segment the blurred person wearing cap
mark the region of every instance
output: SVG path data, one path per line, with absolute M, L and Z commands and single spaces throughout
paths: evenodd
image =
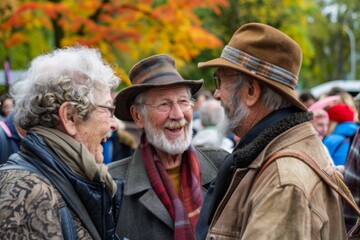
M 360 147 L 360 128 L 358 128 L 356 132 L 346 158 L 344 174 L 344 181 L 346 185 L 349 189 L 352 194 L 357 205 L 360 206 Z M 344 206 L 344 214 L 346 227 L 349 232 L 352 226 L 357 222 L 358 216 L 352 209 L 349 205 L 345 203 Z M 360 93 L 354 99 L 355 106 L 359 111 L 360 107 Z M 358 110 L 358 119 L 360 119 L 360 114 Z
M 330 120 L 328 133 L 325 137 L 323 141 L 329 152 L 335 164 L 343 174 L 343 170 L 350 147 L 356 132 L 360 125 L 354 121 L 354 112 L 350 106 L 343 103 L 339 103 L 334 105 L 327 109 L 327 111 Z
M 226 117 L 222 129 L 224 135 L 232 131 L 241 139 L 233 151 L 224 161 L 214 182 L 210 185 L 196 228 L 197 239 L 298 239 L 345 239 L 346 235 L 340 196 L 323 182 L 314 170 L 301 160 L 301 156 L 282 156 L 277 158 L 263 170 L 263 165 L 273 154 L 282 150 L 299 150 L 315 159 L 316 163 L 330 175 L 334 174 L 334 168 L 330 165 L 320 138 L 311 123 L 312 115 L 299 100 L 296 91 L 297 82 L 302 60 L 302 51 L 298 44 L 282 32 L 268 25 L 257 23 L 250 23 L 242 26 L 234 34 L 219 58 L 198 64 L 199 68 L 216 67 L 214 78 L 217 88 L 213 96 L 220 101 L 225 110 Z M 260 170 L 264 171 L 258 176 Z
M 334 96 L 338 96 L 340 97 L 340 101 L 339 102 L 346 104 L 352 109 L 355 114 L 355 119 L 357 119 L 357 112 L 358 110 L 354 101 L 354 97 L 348 92 L 344 89 L 340 87 L 334 87 L 330 89 L 326 95 L 328 97 Z
M 119 221 L 116 231 L 121 239 L 169 239 L 190 240 L 195 239 L 194 229 L 203 201 L 203 197 L 209 184 L 215 177 L 222 161 L 228 153 L 223 150 L 201 149 L 195 148 L 190 144 L 192 137 L 193 102 L 192 97 L 202 86 L 204 80 L 184 80 L 177 70 L 174 59 L 161 53 L 142 60 L 134 65 L 128 74 L 133 85 L 120 91 L 115 99 L 116 108 L 114 116 L 124 121 L 133 121 L 143 132 L 139 146 L 131 157 L 109 164 L 109 170 L 113 177 L 122 178 L 126 181 Z

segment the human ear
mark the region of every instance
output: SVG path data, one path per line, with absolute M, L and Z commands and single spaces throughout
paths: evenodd
M 144 128 L 144 123 L 142 114 L 138 111 L 135 105 L 131 105 L 130 110 L 130 112 L 135 124 L 136 124 L 138 128 Z
M 60 127 L 69 135 L 74 137 L 77 131 L 76 124 L 76 118 L 74 114 L 74 109 L 73 105 L 69 102 L 65 102 L 60 106 L 59 111 Z
M 262 88 L 258 81 L 254 80 L 253 80 L 249 82 L 248 81 L 246 93 L 245 91 L 246 97 L 245 102 L 248 107 L 252 107 L 253 106 L 257 103 L 261 96 Z

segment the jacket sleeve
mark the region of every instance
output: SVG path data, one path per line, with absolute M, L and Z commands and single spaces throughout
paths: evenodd
M 58 207 L 57 193 L 53 187 L 36 174 L 30 174 L 28 171 L 14 170 L 8 171 L 0 171 L 0 194 L 1 198 L 0 205 L 0 239 L 62 239 L 62 235 Z

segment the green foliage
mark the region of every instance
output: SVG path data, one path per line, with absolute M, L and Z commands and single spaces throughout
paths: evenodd
M 317 11 L 316 5 L 311 1 L 293 0 L 245 0 L 230 0 L 230 6 L 223 8 L 220 16 L 217 16 L 213 13 L 199 15 L 203 22 L 203 26 L 212 32 L 226 44 L 230 39 L 235 31 L 244 24 L 251 22 L 256 22 L 265 23 L 277 28 L 287 34 L 300 44 L 303 51 L 303 67 L 300 76 L 300 85 L 305 86 L 310 85 L 308 79 L 313 79 L 311 65 L 315 54 L 314 50 L 314 46 L 311 41 L 308 28 L 307 15 Z M 194 61 L 205 61 L 220 56 L 221 49 L 210 51 L 203 51 Z M 203 70 L 203 78 L 208 79 L 212 79 L 213 70 Z M 208 84 L 212 87 L 215 86 Z
M 2 84 L 0 84 L 0 95 L 4 94 L 4 93 L 8 92 L 8 89 L 6 85 Z
M 345 30 L 345 26 L 347 26 L 355 36 L 355 41 L 360 38 L 359 29 L 359 21 L 360 1 L 342 0 L 343 1 L 326 0 L 320 0 L 316 2 L 321 10 L 322 8 L 322 15 L 316 14 L 311 15 L 311 26 L 310 24 L 311 40 L 314 44 L 315 54 L 315 58 L 311 65 L 314 72 L 319 78 L 321 82 L 338 79 L 348 79 L 351 70 L 350 53 L 350 40 L 348 35 Z
M 218 11 L 219 6 L 227 6 L 227 0 L 177 1 L 155 0 L 130 1 L 108 0 L 81 1 L 61 0 L 37 1 L 18 0 L 17 4 L 12 4 L 14 0 L 5 0 L 0 5 L 0 11 L 3 6 L 10 9 L 10 13 L 0 17 L 1 21 L 0 28 L 0 48 L 4 53 L 0 60 L 10 58 L 13 68 L 25 68 L 30 60 L 34 57 L 55 48 L 70 46 L 78 43 L 99 49 L 107 61 L 117 65 L 116 70 L 122 77 L 126 85 L 130 84 L 126 74 L 129 69 L 129 63 L 133 63 L 152 54 L 163 53 L 171 55 L 176 59 L 179 67 L 181 67 L 192 58 L 197 56 L 201 50 L 221 47 L 221 42 L 213 34 L 201 27 L 201 23 L 194 12 L 198 9 L 207 9 L 211 11 Z

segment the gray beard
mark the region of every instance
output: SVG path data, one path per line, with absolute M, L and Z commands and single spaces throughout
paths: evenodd
M 225 114 L 223 121 L 218 124 L 218 134 L 223 137 L 226 137 L 229 133 L 234 132 L 234 131 L 237 127 L 241 126 L 242 122 L 248 117 L 249 113 L 248 109 L 246 107 L 243 103 L 239 102 L 239 104 L 234 113 L 233 116 L 230 116 L 230 111 L 224 108 Z

